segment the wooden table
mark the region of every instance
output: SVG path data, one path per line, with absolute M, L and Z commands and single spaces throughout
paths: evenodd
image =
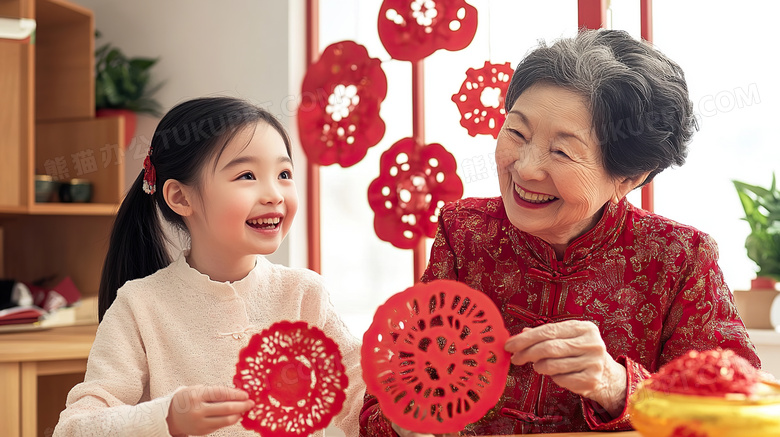
M 59 413 L 64 407 L 65 396 L 73 385 L 83 380 L 88 355 L 95 336 L 97 325 L 86 325 L 82 326 L 62 327 L 37 331 L 0 334 L 0 417 L 0 437 L 31 437 L 41 435 L 51 435 L 51 431 L 58 420 Z

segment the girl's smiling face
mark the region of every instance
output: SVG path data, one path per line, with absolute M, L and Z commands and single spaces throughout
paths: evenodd
M 609 175 L 603 165 L 599 142 L 592 128 L 591 113 L 584 98 L 575 92 L 549 84 L 539 83 L 528 88 L 516 100 L 498 137 L 495 157 L 497 164 L 501 192 L 507 214 L 512 224 L 522 230 L 543 239 L 558 249 L 563 248 L 596 225 L 601 215 L 602 208 L 609 200 L 618 201 L 634 187 L 629 179 L 616 179 Z
M 191 257 L 199 264 L 206 260 L 213 265 L 221 265 L 227 268 L 231 265 L 254 264 L 254 255 L 259 254 L 267 255 L 275 252 L 288 232 L 298 206 L 298 200 L 293 177 L 293 166 L 284 141 L 278 132 L 266 123 L 261 122 L 237 133 L 218 158 L 204 165 L 199 189 L 193 207 L 193 214 L 185 219 L 192 239 Z

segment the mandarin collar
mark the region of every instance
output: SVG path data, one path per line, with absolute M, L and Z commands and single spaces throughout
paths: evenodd
M 619 203 L 608 201 L 603 209 L 602 216 L 594 227 L 576 239 L 567 247 L 562 261 L 557 260 L 554 250 L 551 245 L 542 239 L 520 230 L 509 222 L 510 238 L 515 246 L 515 252 L 519 254 L 520 245 L 526 246 L 540 261 L 544 266 L 556 266 L 569 268 L 582 266 L 593 254 L 610 246 L 616 241 L 624 226 L 628 207 L 628 200 L 624 197 Z
M 233 298 L 237 295 L 243 297 L 256 288 L 260 278 L 267 272 L 270 267 L 270 262 L 262 256 L 256 256 L 256 262 L 254 268 L 243 278 L 237 281 L 214 281 L 207 275 L 202 273 L 189 265 L 186 260 L 187 251 L 181 253 L 179 257 L 174 263 L 174 270 L 176 274 L 196 291 L 214 295 L 222 299 L 228 299 Z

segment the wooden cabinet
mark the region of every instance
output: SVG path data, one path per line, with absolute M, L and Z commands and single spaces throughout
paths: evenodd
M 0 437 L 26 437 L 51 436 L 60 414 L 64 407 L 67 394 L 73 385 L 83 381 L 87 358 L 95 335 L 96 327 L 93 325 L 56 328 L 47 331 L 15 333 L 0 335 L 0 411 Z
M 63 0 L 0 0 L 0 17 L 33 18 L 37 24 L 36 35 L 30 44 L 0 40 L 0 277 L 29 281 L 50 278 L 53 282 L 69 275 L 86 298 L 96 296 L 113 217 L 123 196 L 124 170 L 123 157 L 124 125 L 120 118 L 94 118 L 94 17 L 90 10 Z M 39 203 L 35 201 L 35 174 L 47 174 L 64 181 L 75 178 L 89 180 L 93 194 L 91 203 Z
M 0 0 L 0 17 L 34 18 L 38 27 L 30 44 L 0 40 L 0 277 L 26 281 L 47 280 L 50 286 L 67 275 L 71 277 L 85 299 L 96 297 L 113 218 L 123 195 L 124 169 L 122 159 L 124 127 L 120 118 L 94 118 L 94 18 L 91 11 L 63 0 Z M 0 334 L 0 380 L 5 395 L 0 398 L 0 434 L 12 436 L 50 436 L 70 387 L 82 380 L 86 359 L 94 334 L 94 325 L 19 334 Z M 91 203 L 39 203 L 35 201 L 35 174 L 47 174 L 58 180 L 85 179 L 91 183 L 93 192 Z M 68 329 L 87 330 L 79 341 L 58 335 Z M 36 359 L 19 358 L 14 355 L 18 347 L 26 348 Z

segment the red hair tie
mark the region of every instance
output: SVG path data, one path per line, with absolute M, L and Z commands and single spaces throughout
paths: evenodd
M 150 145 L 149 151 L 144 161 L 143 167 L 144 167 L 143 189 L 145 193 L 150 194 L 154 194 L 156 190 L 156 172 L 154 167 L 151 162 L 150 158 L 152 153 L 152 148 Z

